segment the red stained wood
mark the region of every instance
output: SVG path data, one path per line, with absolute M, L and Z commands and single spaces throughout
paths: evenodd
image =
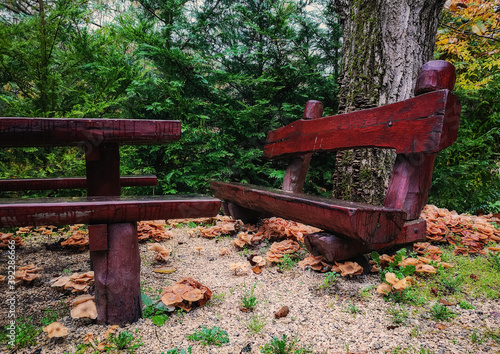
M 458 130 L 458 116 L 456 112 L 460 112 L 460 107 L 457 97 L 447 90 L 440 90 L 400 102 L 371 109 L 315 119 L 311 121 L 300 120 L 268 133 L 264 154 L 267 158 L 275 158 L 313 152 L 369 147 L 392 148 L 398 153 L 414 153 L 418 152 L 433 153 L 441 150 L 450 145 L 456 138 Z
M 435 60 L 424 64 L 420 71 L 416 82 L 415 91 L 415 96 L 428 92 L 444 89 L 453 90 L 456 78 L 456 73 L 455 68 L 450 62 L 439 60 Z
M 303 187 L 307 174 L 312 154 L 309 153 L 298 156 L 292 157 L 289 162 L 284 178 L 282 189 L 288 191 L 299 193 L 303 192 Z M 302 119 L 310 120 L 320 118 L 323 113 L 323 105 L 321 102 L 312 100 L 307 102 Z
M 106 143 L 115 143 L 125 145 L 145 145 L 160 144 L 180 139 L 181 129 L 180 121 L 141 120 L 123 119 L 84 119 L 62 118 L 0 118 L 0 146 L 9 147 L 63 146 L 83 144 L 86 149 Z
M 214 198 L 197 196 L 190 197 L 180 196 L 120 197 L 56 198 L 30 199 L 0 199 L 0 227 L 11 227 L 31 225 L 45 225 L 50 224 L 63 225 L 81 223 L 97 224 L 104 223 L 114 223 L 133 222 L 144 220 L 177 218 L 204 217 L 215 216 L 219 212 L 220 201 Z
M 140 278 L 140 261 L 136 223 L 121 223 L 119 224 L 109 224 L 108 229 L 108 237 L 109 249 L 105 251 L 99 251 L 93 252 L 92 257 L 95 279 L 95 292 L 98 315 L 97 324 L 116 324 L 121 325 L 137 321 L 142 316 L 141 305 Z
M 106 251 L 108 248 L 108 224 L 95 224 L 93 225 L 88 225 L 89 245 L 89 250 L 91 253 L 95 251 Z
M 431 185 L 433 168 L 436 154 L 412 153 L 414 154 L 398 154 L 392 173 L 391 178 L 383 206 L 403 209 L 407 214 L 408 220 L 418 219 L 421 211 L 427 202 L 429 189 Z M 415 90 L 416 95 L 435 90 L 440 90 L 444 88 L 452 90 L 455 82 L 455 67 L 446 61 L 432 61 L 424 65 L 421 70 L 418 77 Z M 452 143 L 456 140 L 458 130 L 460 111 L 460 103 L 447 102 L 446 110 L 452 119 L 448 119 L 442 127 L 441 138 Z
M 86 177 L 63 177 L 59 178 L 19 179 L 0 179 L 0 191 L 13 191 L 36 190 L 46 190 L 69 189 L 83 189 L 87 188 L 87 181 Z M 141 186 L 153 186 L 157 185 L 157 177 L 153 175 L 120 176 L 120 184 L 122 187 Z
M 351 238 L 373 243 L 382 243 L 391 241 L 399 234 L 407 215 L 400 210 L 374 206 L 363 203 L 357 203 L 335 199 L 323 198 L 300 193 L 291 193 L 276 189 L 236 183 L 211 182 L 211 188 L 215 196 L 246 208 L 298 221 Z
M 407 220 L 417 219 L 426 203 L 427 203 L 428 195 L 432 180 L 432 173 L 436 154 L 424 154 L 420 153 L 407 155 L 401 154 L 397 156 L 389 184 L 388 190 L 384 202 L 384 206 L 391 208 L 403 209 L 407 214 Z
M 397 237 L 389 243 L 381 244 L 374 244 L 364 243 L 357 240 L 342 237 L 327 233 L 317 233 L 304 236 L 304 242 L 309 252 L 316 256 L 322 255 L 326 262 L 333 264 L 336 261 L 340 261 L 356 257 L 372 251 L 379 251 L 393 246 L 402 245 L 409 243 L 422 241 L 426 241 L 426 222 L 422 218 L 408 222 L 406 222 Z
M 87 193 L 88 196 L 119 196 L 121 192 L 120 177 L 120 159 L 119 146 L 116 142 L 111 144 L 102 144 L 98 146 L 89 146 L 85 153 L 86 159 Z

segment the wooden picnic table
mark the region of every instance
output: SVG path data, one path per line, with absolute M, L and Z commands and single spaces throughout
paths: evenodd
M 215 216 L 219 212 L 220 201 L 214 198 L 198 196 L 171 196 L 121 197 L 120 162 L 119 145 L 157 145 L 179 140 L 181 135 L 181 123 L 177 121 L 154 120 L 101 119 L 46 118 L 0 118 L 0 147 L 36 147 L 81 146 L 85 148 L 87 198 L 62 198 L 20 199 L 8 198 L 0 199 L 0 227 L 11 227 L 31 225 L 83 223 L 89 223 L 89 250 L 95 276 L 95 291 L 98 314 L 97 323 L 121 324 L 134 322 L 141 317 L 140 264 L 136 222 L 142 220 Z

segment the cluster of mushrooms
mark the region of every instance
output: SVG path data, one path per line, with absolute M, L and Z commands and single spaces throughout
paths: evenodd
M 9 247 L 13 241 L 16 248 L 18 248 L 24 245 L 24 243 L 21 237 L 20 236 L 14 237 L 13 235 L 15 234 L 11 233 L 1 233 L 0 231 L 0 249 L 4 249 Z
M 143 241 L 151 239 L 157 241 L 155 242 L 160 242 L 167 239 L 171 239 L 173 236 L 173 231 L 165 229 L 166 223 L 164 220 L 153 220 L 151 221 L 142 221 L 137 223 L 137 229 L 138 237 L 139 241 Z
M 211 297 L 213 292 L 207 287 L 190 277 L 186 277 L 172 286 L 169 286 L 164 289 L 161 294 L 161 299 L 162 303 L 173 310 L 176 306 L 177 307 L 189 312 L 194 306 L 204 306 Z
M 485 254 L 485 245 L 489 242 L 500 242 L 500 230 L 498 230 L 489 222 L 500 222 L 500 220 L 490 215 L 484 216 L 476 216 L 465 214 L 459 214 L 444 208 L 438 208 L 433 205 L 427 205 L 423 210 L 421 215 L 427 222 L 427 240 L 434 242 L 441 242 L 453 244 L 455 248 L 454 254 L 460 254 L 465 255 L 472 253 Z
M 84 293 L 88 291 L 90 287 L 94 284 L 94 271 L 89 271 L 81 274 L 79 273 L 74 273 L 70 276 L 63 276 L 57 277 L 49 281 L 52 283 L 51 287 L 58 288 L 62 290 L 67 290 L 73 293 Z

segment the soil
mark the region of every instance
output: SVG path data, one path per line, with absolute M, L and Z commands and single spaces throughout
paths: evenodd
M 387 311 L 398 306 L 381 298 L 373 289 L 381 282 L 378 274 L 363 274 L 348 278 L 340 278 L 330 287 L 324 287 L 325 274 L 309 270 L 302 270 L 295 264 L 292 269 L 281 271 L 276 265 L 266 266 L 260 274 L 235 275 L 228 265 L 238 262 L 247 262 L 247 257 L 252 254 L 265 255 L 270 245 L 265 243 L 248 250 L 239 250 L 232 245 L 230 237 L 204 238 L 185 227 L 172 228 L 173 237 L 161 243 L 173 251 L 167 265 L 176 269 L 170 274 L 156 273 L 152 270 L 166 265 L 154 262 L 154 252 L 148 250 L 148 242 L 140 243 L 142 289 L 150 296 L 186 277 L 192 277 L 213 291 L 212 298 L 205 306 L 194 308 L 189 312 L 173 312 L 163 326 L 157 326 L 147 317 L 118 330 L 127 330 L 143 342 L 136 353 L 162 353 L 175 348 L 187 350 L 192 345 L 192 353 L 260 353 L 260 347 L 270 342 L 272 338 L 285 336 L 299 340 L 298 347 L 308 347 L 315 353 L 500 353 L 499 343 L 482 336 L 486 329 L 497 330 L 500 326 L 500 300 L 471 299 L 474 309 L 469 310 L 462 309 L 456 305 L 449 308 L 459 315 L 448 322 L 437 322 L 428 314 L 432 303 L 419 307 L 405 305 L 409 317 L 403 324 L 396 324 Z M 59 246 L 60 234 L 27 238 L 24 247 L 16 249 L 16 267 L 32 263 L 41 268 L 40 277 L 26 285 L 16 287 L 16 317 L 31 316 L 35 324 L 52 311 L 58 311 L 57 320 L 69 328 L 66 338 L 50 339 L 43 331 L 36 339 L 37 344 L 15 351 L 19 353 L 74 353 L 88 332 L 103 340 L 109 326 L 96 325 L 92 319 L 72 319 L 69 315 L 69 303 L 76 295 L 59 291 L 50 286 L 50 280 L 65 273 L 90 271 L 89 250 L 79 251 Z M 216 326 L 228 332 L 229 342 L 221 346 L 205 345 L 185 338 L 202 327 L 212 328 Z M 4 282 L 0 287 L 0 327 L 7 325 L 7 286 Z M 241 300 L 253 289 L 258 301 L 253 311 L 242 312 Z M 0 274 L 7 274 L 7 252 L 3 251 L 1 257 Z M 249 322 L 262 322 L 265 326 L 255 334 L 249 330 Z M 284 306 L 290 308 L 287 316 L 277 319 L 274 313 Z M 229 255 L 220 256 L 218 251 L 227 246 L 231 251 Z M 11 352 L 2 345 L 0 352 Z

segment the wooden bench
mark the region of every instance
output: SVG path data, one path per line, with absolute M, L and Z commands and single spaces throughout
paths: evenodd
M 250 219 L 264 215 L 273 215 L 301 222 L 321 228 L 326 232 L 305 236 L 305 244 L 313 255 L 322 255 L 330 262 L 353 257 L 371 250 L 425 239 L 426 225 L 420 214 L 427 201 L 436 153 L 452 144 L 457 138 L 460 109 L 460 103 L 452 91 L 455 81 L 455 68 L 445 61 L 430 61 L 422 67 L 416 85 L 414 98 L 375 108 L 322 118 L 322 104 L 317 101 L 308 101 L 303 118 L 284 127 L 268 132 L 264 152 L 266 158 L 278 158 L 291 157 L 281 190 L 240 183 L 212 182 L 211 187 L 215 196 L 224 200 L 223 208 L 226 213 L 238 218 Z M 302 193 L 303 187 L 312 153 L 323 151 L 337 151 L 345 149 L 373 147 L 395 149 L 397 156 L 383 206 L 313 196 Z
M 0 147 L 64 146 L 81 145 L 85 147 L 87 198 L 24 198 L 20 199 L 10 198 L 0 199 L 0 227 L 12 227 L 32 225 L 87 223 L 89 227 L 89 240 L 90 256 L 95 276 L 95 294 L 98 313 L 97 322 L 115 324 L 131 323 L 141 318 L 140 263 L 136 222 L 142 220 L 215 216 L 220 210 L 220 201 L 214 198 L 197 196 L 172 196 L 120 197 L 122 183 L 128 183 L 126 178 L 120 178 L 120 162 L 119 145 L 144 145 L 161 144 L 180 139 L 181 127 L 179 121 L 99 119 L 29 118 L 0 118 Z M 81 186 L 83 181 L 67 179 L 59 181 L 36 181 L 37 187 L 55 186 L 59 187 L 75 183 Z M 18 188 L 27 181 L 5 182 Z M 150 183 L 152 178 L 146 178 L 144 183 Z
M 16 191 L 39 190 L 79 189 L 87 189 L 87 181 L 86 177 L 59 177 L 57 178 L 30 178 L 8 179 L 0 179 L 0 191 Z M 143 176 L 136 175 L 132 176 L 120 176 L 120 183 L 121 187 L 144 186 L 156 186 L 158 181 L 156 176 L 152 175 L 145 175 Z

